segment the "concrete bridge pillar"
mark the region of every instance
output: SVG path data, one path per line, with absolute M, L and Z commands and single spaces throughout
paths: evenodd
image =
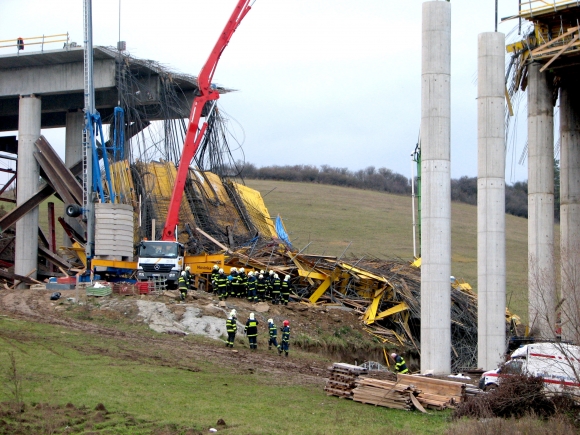
M 17 178 L 17 205 L 20 205 L 31 197 L 37 192 L 39 185 L 39 167 L 33 155 L 35 148 L 34 142 L 40 137 L 41 127 L 41 98 L 34 95 L 21 95 L 19 102 L 18 147 Z M 15 274 L 36 278 L 38 242 L 38 206 L 20 219 L 16 224 L 15 257 Z M 19 288 L 26 287 L 21 284 Z
M 554 337 L 556 291 L 554 253 L 554 144 L 552 86 L 546 72 L 540 73 L 541 64 L 531 63 L 528 70 L 528 268 L 528 314 L 530 327 L 539 337 L 550 338 Z
M 449 2 L 429 1 L 422 4 L 422 84 L 421 129 L 422 189 L 421 204 L 422 216 L 421 253 L 422 257 L 421 274 L 421 373 L 431 369 L 436 374 L 451 372 L 451 332 L 450 309 L 451 246 L 450 153 L 450 65 L 451 33 L 451 8 Z
M 505 201 L 505 127 L 504 64 L 505 37 L 503 33 L 495 32 L 481 33 L 478 38 L 478 193 L 478 244 L 478 285 L 478 366 L 488 370 L 498 367 L 506 348 L 505 319 L 506 296 Z
M 562 298 L 561 311 L 562 339 L 578 343 L 580 339 L 580 86 L 574 76 L 565 76 L 561 82 L 560 97 L 560 136 L 561 140 L 560 157 L 560 214 L 561 248 L 561 286 Z

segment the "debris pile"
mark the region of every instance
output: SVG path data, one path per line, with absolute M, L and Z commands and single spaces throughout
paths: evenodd
M 311 304 L 338 304 L 351 308 L 360 314 L 365 330 L 386 345 L 394 348 L 415 350 L 420 355 L 420 268 L 401 259 L 385 260 L 374 258 L 367 258 L 342 260 L 336 257 L 321 256 L 297 253 L 281 242 L 267 244 L 260 248 L 253 247 L 243 248 L 227 255 L 227 264 L 231 266 L 251 268 L 258 270 L 273 270 L 277 273 L 291 275 L 294 294 L 292 299 Z M 451 322 L 452 340 L 451 359 L 453 372 L 462 372 L 477 365 L 477 297 L 468 284 L 457 280 L 451 285 Z

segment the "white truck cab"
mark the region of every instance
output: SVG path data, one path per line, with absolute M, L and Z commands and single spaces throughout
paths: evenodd
M 515 350 L 511 355 L 511 359 L 500 368 L 483 373 L 479 382 L 479 388 L 486 390 L 498 387 L 500 380 L 500 375 L 520 374 L 536 376 L 543 378 L 545 389 L 552 391 L 561 391 L 566 388 L 580 389 L 580 347 L 563 343 L 536 343 L 523 346 Z
M 141 281 L 160 279 L 166 281 L 168 288 L 176 288 L 178 279 L 180 274 L 183 269 L 184 259 L 184 245 L 178 242 L 170 241 L 142 241 L 139 247 L 139 251 L 137 275 L 137 279 Z

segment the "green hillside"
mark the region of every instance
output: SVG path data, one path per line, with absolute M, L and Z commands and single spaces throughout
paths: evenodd
M 307 183 L 297 183 L 267 180 L 246 180 L 247 185 L 260 191 L 272 216 L 281 215 L 295 247 L 300 249 L 312 242 L 304 252 L 339 256 L 352 241 L 346 255 L 359 258 L 365 255 L 387 258 L 398 257 L 411 260 L 413 256 L 411 198 L 392 194 L 326 185 Z M 527 320 L 527 219 L 506 215 L 507 302 L 511 310 Z M 452 274 L 467 281 L 477 291 L 477 210 L 475 206 L 453 202 L 452 207 Z

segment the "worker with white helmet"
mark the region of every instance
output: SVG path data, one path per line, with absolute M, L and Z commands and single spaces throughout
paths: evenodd
M 192 290 L 194 281 L 193 276 L 191 273 L 191 269 L 190 266 L 186 266 L 185 271 L 185 275 L 186 281 L 188 288 L 188 290 Z
M 277 342 L 277 327 L 274 323 L 274 321 L 272 318 L 268 319 L 268 324 L 269 336 L 268 349 L 271 350 L 272 346 L 273 346 L 280 351 L 280 346 Z
M 229 276 L 228 277 L 228 282 L 229 286 L 228 291 L 228 296 L 231 296 L 238 297 L 239 291 L 239 285 L 238 272 L 236 267 L 231 267 Z
M 271 286 L 272 286 L 271 294 L 272 298 L 272 304 L 276 304 L 276 305 L 280 303 L 281 282 L 278 275 L 277 274 L 273 274 L 273 278 Z
M 281 283 L 281 294 L 282 304 L 287 306 L 288 304 L 290 292 L 290 285 L 289 281 L 290 279 L 290 275 L 286 275 L 284 279 Z
M 245 272 L 245 268 L 241 267 L 238 272 L 238 297 L 247 297 L 247 289 L 248 277 Z
M 266 282 L 266 297 L 267 301 L 272 299 L 272 295 L 274 276 L 274 271 L 270 270 L 267 275 L 264 275 Z
M 188 288 L 188 284 L 185 271 L 182 271 L 178 279 L 178 286 L 180 294 L 180 300 L 181 302 L 185 301 L 186 295 L 187 297 Z
M 250 314 L 245 326 L 245 330 L 244 331 L 247 336 L 249 340 L 250 349 L 255 350 L 257 349 L 257 343 L 258 325 L 259 323 L 255 316 L 253 312 Z
M 397 353 L 393 352 L 392 354 L 391 352 L 391 357 L 395 363 L 395 368 L 396 372 L 400 374 L 404 374 L 408 373 L 408 369 L 405 361 L 404 358 L 397 354 Z
M 216 279 L 216 290 L 220 301 L 221 301 L 227 298 L 227 285 L 228 281 L 227 277 L 224 272 L 224 270 L 220 268 L 218 271 L 218 275 Z
M 212 270 L 210 279 L 211 283 L 211 292 L 216 292 L 217 294 L 217 285 L 216 280 L 219 274 L 219 270 L 220 268 L 218 264 L 214 264 Z M 209 287 L 207 291 L 210 291 Z
M 226 347 L 234 348 L 234 342 L 237 329 L 237 313 L 235 309 L 232 309 L 226 322 L 226 327 L 228 338 L 226 343 Z
M 261 272 L 257 279 L 256 285 L 257 293 L 257 297 L 260 302 L 262 302 L 266 300 L 266 296 L 267 282 L 262 273 Z
M 247 297 L 249 302 L 257 302 L 257 279 L 254 273 L 255 272 L 250 271 L 249 273 L 248 271 L 247 292 Z
M 284 320 L 283 324 L 282 333 L 282 340 L 280 348 L 278 350 L 280 356 L 283 350 L 285 352 L 285 356 L 288 357 L 289 348 L 290 330 L 289 322 L 288 320 Z

